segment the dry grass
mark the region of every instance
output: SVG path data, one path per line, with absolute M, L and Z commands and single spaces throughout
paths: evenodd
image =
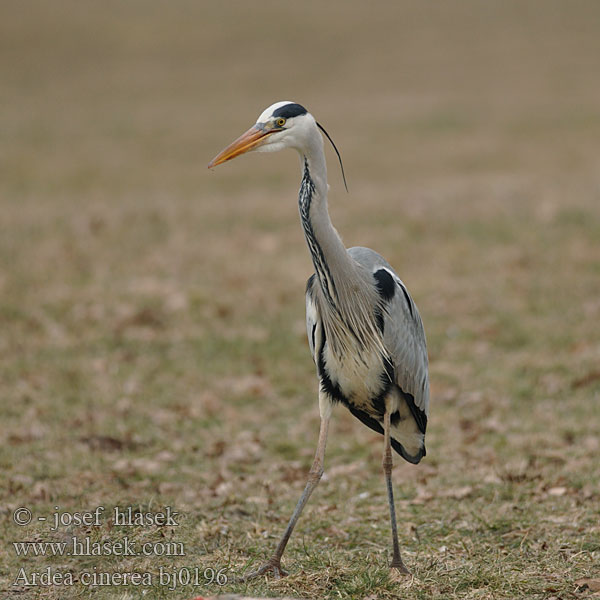
M 577 581 L 599 577 L 600 223 L 600 9 L 594 2 L 407 3 L 368 5 L 358 2 L 304 3 L 112 2 L 95 5 L 61 2 L 6 2 L 0 24 L 2 86 L 0 120 L 0 374 L 2 401 L 0 408 L 0 587 L 6 597 L 190 598 L 201 593 L 372 600 L 392 598 L 537 599 L 587 597 L 597 592 Z M 204 166 L 217 151 L 247 127 L 265 106 L 283 97 L 305 103 L 325 124 L 343 153 L 351 191 L 345 195 L 334 159 L 330 163 L 332 217 L 348 245 L 368 245 L 385 254 L 407 283 L 424 316 L 431 359 L 432 405 L 427 457 L 419 467 L 398 463 L 394 472 L 402 547 L 415 579 L 396 583 L 388 578 L 389 528 L 380 463 L 381 440 L 341 409 L 336 412 L 326 462 L 326 475 L 291 540 L 284 562 L 292 575 L 281 581 L 205 586 L 204 569 L 224 569 L 231 578 L 260 563 L 271 551 L 302 489 L 319 431 L 314 372 L 305 341 L 303 287 L 311 267 L 294 206 L 299 169 L 292 154 L 249 156 L 209 173 Z M 156 512 L 168 504 L 181 513 L 179 526 L 119 528 L 106 518 L 99 527 L 61 527 L 55 534 L 41 521 L 21 528 L 12 523 L 15 508 L 29 506 L 35 518 L 61 511 L 86 511 L 100 505 Z M 113 543 L 128 535 L 136 544 L 182 542 L 186 556 L 18 558 L 12 541 L 65 541 L 74 537 Z M 49 567 L 80 579 L 83 572 L 151 572 L 154 586 L 12 586 L 21 566 L 29 573 Z M 174 593 L 155 579 L 161 566 L 168 570 L 200 568 L 201 586 L 178 586 Z

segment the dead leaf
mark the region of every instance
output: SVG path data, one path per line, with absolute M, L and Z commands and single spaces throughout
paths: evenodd
M 348 463 L 344 464 L 344 463 L 330 467 L 327 471 L 328 475 L 333 478 L 340 476 L 347 476 L 352 475 L 358 473 L 364 472 L 366 468 L 365 460 L 359 460 Z
M 497 474 L 493 473 L 487 473 L 489 474 L 485 475 L 483 479 L 484 483 L 493 484 L 501 484 L 502 480 Z
M 137 444 L 133 441 L 129 439 L 118 438 L 114 436 L 96 434 L 98 435 L 83 436 L 79 438 L 79 441 L 89 446 L 91 450 L 102 451 L 120 451 L 124 449 L 131 449 L 135 448 Z
M 413 580 L 413 575 L 401 572 L 398 568 L 391 568 L 389 574 L 389 581 L 394 583 L 398 583 L 405 587 L 411 587 Z
M 135 328 L 164 329 L 166 321 L 164 314 L 159 309 L 147 307 L 143 307 L 130 313 L 118 321 L 114 328 L 116 335 L 122 335 L 128 328 Z
M 563 524 L 569 521 L 570 517 L 566 515 L 552 515 L 548 516 L 543 519 L 544 521 L 553 523 L 558 524 Z
M 593 592 L 600 592 L 600 578 L 581 578 L 583 579 L 576 580 L 575 583 L 577 587 L 575 591 L 578 592 L 582 592 L 586 590 L 589 590 Z
M 572 382 L 572 388 L 577 389 L 591 384 L 596 381 L 600 380 L 600 371 L 591 371 L 582 377 L 577 379 Z
M 417 494 L 412 500 L 411 498 L 410 504 L 416 505 L 420 505 L 425 503 L 433 499 L 434 499 L 434 495 L 423 487 L 419 486 L 417 489 Z
M 272 395 L 272 387 L 268 379 L 262 376 L 254 374 L 249 374 L 237 377 L 229 377 L 225 378 L 221 381 L 222 389 L 236 396 L 245 396 L 266 397 Z
M 47 484 L 38 480 L 32 487 L 30 493 L 31 497 L 40 500 L 45 501 L 49 501 L 50 497 L 50 492 Z
M 473 486 L 463 486 L 463 487 L 447 489 L 442 491 L 439 496 L 448 498 L 459 499 L 457 500 L 463 499 L 471 495 L 473 491 Z
M 557 497 L 565 495 L 567 491 L 567 488 L 563 486 L 558 486 L 547 489 L 547 493 L 548 495 Z

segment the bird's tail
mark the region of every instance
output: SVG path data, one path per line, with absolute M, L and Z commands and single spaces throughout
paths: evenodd
M 418 464 L 422 458 L 426 455 L 426 448 L 424 442 L 424 435 L 420 434 L 421 439 L 416 441 L 410 446 L 397 440 L 394 436 L 394 428 L 392 428 L 391 447 L 407 461 L 413 464 Z M 408 446 L 408 451 L 406 446 Z
M 426 455 L 425 440 L 425 434 L 427 423 L 427 415 L 416 406 L 413 395 L 404 392 L 401 388 L 397 386 L 397 410 L 391 414 L 391 444 L 395 451 L 410 463 L 417 464 Z
M 405 394 L 398 388 L 400 392 L 398 396 L 398 409 L 391 414 L 391 420 L 390 440 L 392 448 L 407 461 L 416 465 L 426 455 L 425 440 L 426 416 L 416 407 L 416 417 L 410 409 L 412 396 Z M 384 431 L 382 423 L 384 417 L 380 420 L 357 408 L 347 404 L 347 407 L 353 415 L 370 428 L 383 435 Z M 403 398 L 407 395 L 411 398 Z

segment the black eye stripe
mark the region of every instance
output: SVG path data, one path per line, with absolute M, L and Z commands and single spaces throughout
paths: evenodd
M 298 116 L 306 114 L 307 110 L 302 106 L 296 103 L 291 103 L 282 106 L 275 110 L 272 116 L 276 118 L 283 117 L 281 118 L 287 119 Z

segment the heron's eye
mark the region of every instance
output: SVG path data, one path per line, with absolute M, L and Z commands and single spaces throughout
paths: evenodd
M 282 127 L 285 125 L 286 119 L 281 117 L 276 120 L 276 124 L 278 127 Z

